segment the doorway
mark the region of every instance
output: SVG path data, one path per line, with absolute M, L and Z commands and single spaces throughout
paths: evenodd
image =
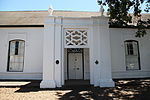
M 75 79 L 75 80 L 79 79 L 83 79 L 84 77 L 84 69 L 83 65 L 84 67 L 83 53 L 83 49 L 79 48 L 71 48 L 67 49 L 67 56 L 68 54 L 67 61 L 68 59 L 67 63 L 68 61 L 67 68 L 67 72 L 68 70 L 67 76 L 69 80 Z
M 68 58 L 69 65 L 68 63 L 69 70 L 69 79 L 83 79 L 83 66 L 82 62 L 83 64 L 82 60 L 83 62 L 82 57 L 82 53 L 69 53 Z

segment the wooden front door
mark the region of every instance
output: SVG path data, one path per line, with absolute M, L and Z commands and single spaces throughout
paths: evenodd
M 68 58 L 69 64 L 68 62 L 69 72 L 69 79 L 83 79 L 83 63 L 82 65 L 83 62 L 82 53 L 69 53 Z

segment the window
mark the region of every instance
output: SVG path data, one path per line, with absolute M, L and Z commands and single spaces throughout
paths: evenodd
M 14 72 L 22 72 L 23 71 L 24 61 L 24 56 L 25 46 L 25 42 L 22 40 L 13 40 L 9 42 L 9 46 L 8 57 L 8 64 L 7 71 Z
M 126 69 L 129 70 L 140 70 L 140 63 L 139 50 L 138 41 L 132 40 L 128 40 L 126 41 L 125 42 L 125 49 L 126 63 Z

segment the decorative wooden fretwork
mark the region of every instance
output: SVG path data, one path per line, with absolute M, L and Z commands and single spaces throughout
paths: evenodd
M 88 35 L 87 37 L 88 33 L 87 35 L 87 30 L 77 29 L 79 30 L 75 29 L 69 29 L 65 31 L 65 42 L 66 46 L 83 46 L 87 45 L 88 41 Z
M 67 51 L 69 53 L 82 53 L 83 51 L 83 49 L 81 48 L 68 48 Z

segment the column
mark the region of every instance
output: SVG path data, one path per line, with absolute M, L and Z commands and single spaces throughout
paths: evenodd
M 54 27 L 55 19 L 53 16 L 48 16 L 48 17 L 45 21 L 44 27 L 44 31 L 43 35 L 44 33 L 43 42 L 43 79 L 41 83 L 40 84 L 40 88 L 55 88 L 56 86 L 55 80 L 54 69 L 55 71 L 54 66 L 55 66 L 54 63 L 55 62 L 54 57 L 55 57 L 54 54 L 55 53 L 54 50 L 54 38 L 55 30 L 54 32 L 55 26 Z
M 90 48 L 91 52 L 90 50 L 91 54 L 90 52 L 90 66 L 92 66 L 91 71 L 90 69 L 91 73 L 90 71 L 92 77 L 91 78 L 91 84 L 92 82 L 94 86 L 99 86 L 100 76 L 100 41 L 99 36 L 100 38 L 99 29 L 99 24 L 96 22 L 99 22 L 99 18 L 95 17 L 92 17 L 93 21 L 93 28 L 92 37 L 91 35 L 92 40 L 91 43 L 92 41 Z
M 109 29 L 108 18 L 103 16 L 102 15 L 99 19 L 100 26 L 99 27 L 100 35 L 99 39 L 100 37 L 100 66 L 101 64 L 100 73 L 100 87 L 114 87 L 114 83 L 112 79 L 112 75 L 111 64 L 111 55 L 110 40 L 110 36 Z
M 61 55 L 62 51 L 62 24 L 61 26 L 62 22 L 62 18 L 61 17 L 57 17 L 55 20 L 55 24 L 56 22 L 55 27 L 55 77 L 56 85 L 57 87 L 61 87 L 62 85 L 62 81 L 61 83 L 62 79 L 61 80 L 62 76 L 61 78 L 62 74 L 61 72 L 63 71 L 61 71 L 62 69 L 62 53 Z

